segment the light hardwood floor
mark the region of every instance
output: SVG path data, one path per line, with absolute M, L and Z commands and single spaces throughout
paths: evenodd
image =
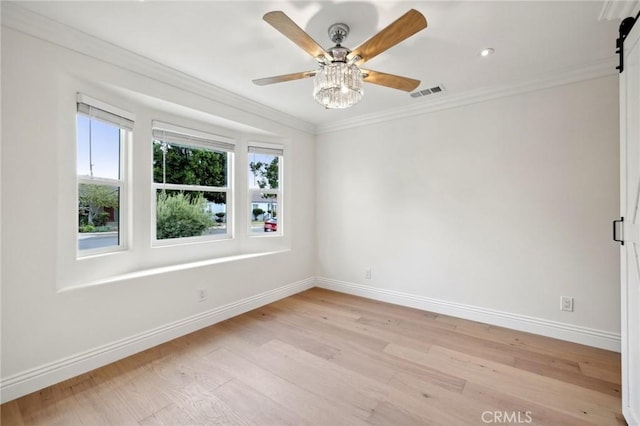
M 2 405 L 2 425 L 210 425 L 219 424 L 290 425 L 475 425 L 509 423 L 552 425 L 625 425 L 621 414 L 620 354 L 520 332 L 319 289 L 311 289 L 40 391 Z

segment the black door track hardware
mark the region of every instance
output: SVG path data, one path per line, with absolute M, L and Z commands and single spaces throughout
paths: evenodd
M 624 41 L 636 22 L 637 22 L 640 16 L 640 12 L 634 17 L 628 17 L 623 20 L 622 21 L 619 27 L 619 37 L 616 41 L 616 52 L 619 56 L 619 64 L 616 68 L 621 74 L 624 70 Z

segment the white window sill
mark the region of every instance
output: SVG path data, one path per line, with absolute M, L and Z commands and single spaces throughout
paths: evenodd
M 248 253 L 228 256 L 212 259 L 154 268 L 131 272 L 117 275 L 76 285 L 67 286 L 58 290 L 58 293 L 60 293 L 98 285 L 109 284 L 127 280 L 157 275 L 165 273 L 204 267 L 212 265 L 225 263 L 284 253 L 290 251 L 290 249 L 282 249 L 266 252 Z

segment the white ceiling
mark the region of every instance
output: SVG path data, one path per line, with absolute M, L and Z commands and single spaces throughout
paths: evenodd
M 434 95 L 442 98 L 484 89 L 497 88 L 513 82 L 522 82 L 613 61 L 619 21 L 598 20 L 603 6 L 603 1 L 492 1 L 397 1 L 393 2 L 363 1 L 256 1 L 218 1 L 198 2 L 145 0 L 126 2 L 115 1 L 99 2 L 21 2 L 20 6 L 207 82 L 316 125 L 392 110 L 431 101 L 427 98 L 411 98 L 407 92 L 366 84 L 363 102 L 348 110 L 325 110 L 311 98 L 313 80 L 307 79 L 261 87 L 252 84 L 251 79 L 315 69 L 315 60 L 261 19 L 267 11 L 282 10 L 324 47 L 331 47 L 326 28 L 332 23 L 343 22 L 351 26 L 351 33 L 344 45 L 353 48 L 414 7 L 428 20 L 428 28 L 367 62 L 366 68 L 422 80 L 419 90 L 442 84 L 447 92 Z M 483 47 L 493 47 L 496 53 L 483 59 L 478 54 Z

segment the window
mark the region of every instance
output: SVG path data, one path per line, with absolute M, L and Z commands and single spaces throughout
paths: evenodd
M 125 159 L 126 145 L 133 126 L 132 115 L 81 94 L 78 94 L 76 125 L 76 155 L 78 222 L 77 243 L 78 255 L 83 256 L 119 250 L 125 247 L 124 240 L 126 201 L 126 174 Z
M 155 244 L 198 241 L 231 237 L 232 205 L 230 184 L 234 145 L 229 139 L 164 123 L 153 122 L 153 186 L 155 205 Z
M 281 205 L 282 201 L 281 192 L 282 172 L 283 150 L 281 146 L 253 143 L 248 146 L 248 169 L 250 220 L 250 235 L 282 234 L 282 209 Z
M 230 127 L 217 126 L 210 116 L 181 110 L 184 114 L 174 117 L 171 111 L 159 111 L 138 103 L 134 98 L 119 98 L 119 94 L 83 83 L 78 85 L 101 99 L 111 99 L 111 105 L 82 94 L 68 94 L 69 101 L 61 112 L 68 117 L 61 129 L 68 136 L 55 139 L 59 151 L 72 153 L 60 158 L 58 181 L 61 189 L 57 206 L 56 285 L 59 290 L 114 282 L 134 276 L 148 276 L 164 271 L 225 262 L 288 250 L 291 245 L 288 222 L 281 222 L 289 217 L 283 183 L 289 178 L 283 166 L 285 140 L 256 133 L 246 133 Z M 151 117 L 157 114 L 165 119 L 140 121 L 139 116 Z M 270 138 L 268 142 L 252 142 L 258 137 Z M 136 115 L 114 106 L 122 104 Z M 184 126 L 169 124 L 174 121 Z

